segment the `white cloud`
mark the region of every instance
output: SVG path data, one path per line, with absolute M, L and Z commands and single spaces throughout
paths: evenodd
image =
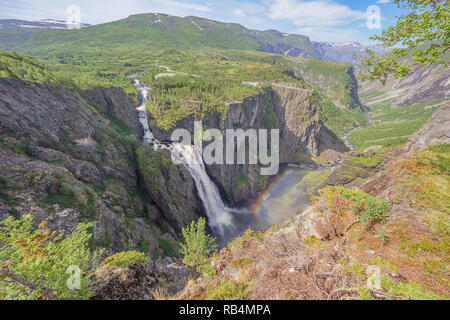
M 276 0 L 269 5 L 268 17 L 272 19 L 288 19 L 298 26 L 335 26 L 348 24 L 350 22 L 357 20 L 365 19 L 366 13 L 362 11 L 354 10 L 344 5 L 328 0 L 311 1 L 289 0 Z
M 197 11 L 204 12 L 208 12 L 212 10 L 210 8 L 203 5 L 199 5 L 185 2 L 181 2 L 169 0 L 153 0 L 156 2 L 161 3 L 166 5 L 171 6 L 177 7 L 185 9 L 191 9 Z
M 306 34 L 314 40 L 347 41 L 353 40 L 362 42 L 367 40 L 368 30 L 365 24 L 366 12 L 352 8 L 348 5 L 341 4 L 334 0 L 229 0 L 225 1 L 203 0 L 38 0 L 0 0 L 0 18 L 12 18 L 28 20 L 35 20 L 47 18 L 67 20 L 68 16 L 66 10 L 69 5 L 76 4 L 81 8 L 81 14 L 82 22 L 95 24 L 108 22 L 126 18 L 130 15 L 148 13 L 163 13 L 182 17 L 190 15 L 200 16 L 220 21 L 240 23 L 247 27 L 260 30 L 275 29 L 285 32 Z
M 247 16 L 246 12 L 241 9 L 234 9 L 233 12 L 234 15 L 241 17 L 247 17 Z
M 42 0 L 38 1 L 32 0 L 0 0 L 0 18 L 11 18 L 31 20 L 37 20 L 47 18 L 66 20 L 68 18 L 66 8 L 74 3 L 81 8 L 81 14 L 82 22 L 95 24 L 108 22 L 125 18 L 132 14 L 153 13 L 157 12 L 180 16 L 184 16 L 198 13 L 205 14 L 212 10 L 207 6 L 198 4 L 193 1 L 173 0 L 110 0 L 106 1 L 80 0 L 76 1 L 72 0 Z
M 390 2 L 390 0 L 378 0 L 377 3 L 378 4 L 386 4 Z

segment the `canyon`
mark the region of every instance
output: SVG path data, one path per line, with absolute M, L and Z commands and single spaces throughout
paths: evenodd
M 284 34 L 275 30 L 261 31 L 193 16 L 182 18 L 161 14 L 143 14 L 96 26 L 85 25 L 79 30 L 58 30 L 64 22 L 48 21 L 33 23 L 0 19 L 0 47 L 22 53 L 0 51 L 0 222 L 17 221 L 30 214 L 36 231 L 62 232 L 61 240 L 76 231 L 78 226 L 89 223 L 89 252 L 101 252 L 101 263 L 92 273 L 93 299 L 386 299 L 442 297 L 449 293 L 445 264 L 448 259 L 448 225 L 449 86 L 448 67 L 443 65 L 415 66 L 411 73 L 402 79 L 389 78 L 385 87 L 374 81 L 357 82 L 358 67 L 350 54 L 364 50 L 360 43 L 317 43 L 302 35 Z M 279 146 L 267 143 L 271 156 L 279 151 L 279 171 L 273 175 L 262 174 L 268 163 L 250 162 L 246 153 L 244 164 L 204 162 L 202 151 L 218 145 L 228 157 L 227 141 L 232 138 L 232 155 L 239 153 L 230 131 L 264 130 L 279 132 Z M 186 259 L 185 242 L 192 241 L 199 251 L 209 238 L 213 243 L 197 266 Z M 201 144 L 193 145 L 172 137 L 181 128 L 189 139 L 201 134 Z M 372 266 L 379 268 L 380 289 L 367 286 Z M 223 134 L 212 139 L 203 139 L 210 129 Z M 243 149 L 250 150 L 250 143 L 244 139 Z M 120 260 L 131 255 L 129 265 Z M 203 222 L 207 229 L 194 231 Z

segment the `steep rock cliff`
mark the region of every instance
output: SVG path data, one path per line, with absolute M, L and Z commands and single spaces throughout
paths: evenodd
M 115 88 L 81 91 L 76 89 L 62 88 L 16 79 L 0 78 L 0 220 L 10 215 L 17 216 L 27 213 L 34 215 L 36 224 L 47 219 L 51 228 L 71 231 L 74 226 L 81 222 L 88 221 L 94 224 L 94 239 L 93 244 L 116 251 L 128 249 L 139 249 L 154 255 L 160 254 L 159 238 L 173 241 L 181 227 L 192 220 L 182 218 L 188 216 L 192 219 L 202 213 L 186 206 L 176 208 L 151 191 L 158 182 L 145 180 L 139 169 L 135 152 L 143 133 L 135 106 L 121 89 Z M 173 194 L 190 193 L 190 197 L 196 197 L 194 188 L 188 189 L 178 181 L 182 180 L 192 187 L 194 182 L 186 172 L 175 171 L 159 178 L 169 182 Z M 183 217 L 178 212 L 186 212 Z
M 450 86 L 449 67 L 435 64 L 425 67 L 415 66 L 411 73 L 400 79 L 396 79 L 393 77 L 389 77 L 387 82 L 384 86 L 378 81 L 368 81 L 362 83 L 362 89 L 360 93 L 381 92 L 376 100 L 372 100 L 370 104 L 375 104 L 381 101 L 389 99 L 397 98 L 395 104 L 400 107 L 412 105 L 419 103 L 431 102 L 435 100 L 450 98 Z
M 228 129 L 280 129 L 280 164 L 287 163 L 312 162 L 311 158 L 325 153 L 334 158 L 347 150 L 343 143 L 320 121 L 317 107 L 312 99 L 313 91 L 295 85 L 280 83 L 274 83 L 269 87 L 265 88 L 261 94 L 246 98 L 241 102 L 229 103 L 226 115 L 214 114 L 203 120 L 203 127 L 217 128 L 224 132 Z M 207 167 L 208 172 L 213 180 L 218 186 L 229 203 L 234 205 L 255 196 L 266 188 L 269 177 L 260 175 L 260 165 L 230 165 L 214 164 Z M 170 141 L 173 130 L 165 131 L 160 129 L 151 120 L 150 124 L 156 138 L 163 141 Z M 184 128 L 194 133 L 194 120 L 192 116 L 178 122 L 174 129 Z M 205 146 L 209 143 L 204 142 Z
M 427 148 L 430 144 L 431 146 L 441 144 L 450 144 L 450 102 L 446 101 L 444 105 L 439 108 L 433 115 L 429 121 L 417 132 L 411 137 L 405 147 L 405 151 L 421 151 Z

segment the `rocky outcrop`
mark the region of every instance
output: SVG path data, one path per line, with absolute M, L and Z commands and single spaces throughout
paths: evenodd
M 296 217 L 294 224 L 303 239 L 310 237 L 314 237 L 323 240 L 329 239 L 343 235 L 356 220 L 353 214 L 347 213 L 341 214 L 331 213 L 327 211 L 318 211 L 312 206 L 310 206 Z
M 0 78 L 0 220 L 10 215 L 17 216 L 27 213 L 34 215 L 36 224 L 46 219 L 50 228 L 69 231 L 80 222 L 93 222 L 93 244 L 115 252 L 127 249 L 139 249 L 153 256 L 163 253 L 158 244 L 158 238 L 175 240 L 178 231 L 201 213 L 200 209 L 189 216 L 178 215 L 196 195 L 192 180 L 185 171 L 163 172 L 158 181 L 144 180 L 138 166 L 135 151 L 143 132 L 138 120 L 136 107 L 121 89 L 114 88 L 85 91 L 55 87 L 16 79 Z M 153 183 L 158 184 L 162 179 L 171 189 L 165 191 L 167 198 L 172 192 L 187 199 L 176 208 L 165 198 L 153 192 Z
M 369 150 L 363 153 L 359 152 L 353 152 L 349 153 L 343 163 L 333 171 L 326 181 L 327 185 L 337 186 L 340 185 L 347 187 L 359 186 L 366 181 L 370 177 L 380 170 L 381 166 L 382 166 L 386 155 L 383 153 Z
M 294 156 L 300 153 L 305 153 L 316 157 L 329 150 L 333 150 L 337 152 L 345 152 L 347 149 L 337 136 L 323 124 L 319 117 L 317 106 L 311 97 L 313 93 L 309 90 L 290 85 L 280 84 L 273 84 L 271 89 L 273 93 L 272 96 L 273 109 L 278 118 L 282 144 L 290 151 L 290 155 L 284 155 L 280 161 L 289 163 L 294 162 L 298 162 L 298 157 Z
M 450 144 L 450 102 L 446 101 L 433 115 L 429 121 L 417 132 L 411 137 L 405 147 L 406 151 L 421 151 L 425 149 L 430 145 L 446 144 Z
M 188 266 L 165 259 L 158 264 L 149 263 L 145 264 L 135 264 L 125 268 L 112 267 L 98 270 L 92 282 L 93 283 L 95 292 L 91 300 L 153 300 L 160 297 L 155 297 L 155 292 L 169 295 L 173 295 L 182 290 L 189 279 L 199 275 Z
M 402 78 L 397 79 L 390 77 L 384 86 L 378 81 L 369 81 L 361 83 L 363 87 L 360 93 L 379 92 L 385 93 L 379 96 L 371 101 L 370 104 L 389 99 L 397 98 L 395 105 L 399 107 L 413 105 L 419 103 L 426 103 L 441 99 L 446 99 L 450 98 L 450 86 L 449 67 L 435 64 L 425 67 L 415 66 L 411 73 Z
M 156 151 L 150 146 L 142 146 L 139 150 L 139 166 L 143 176 L 143 180 L 149 195 L 159 210 L 154 211 L 155 215 L 150 218 L 156 222 L 163 220 L 173 228 L 175 232 L 180 234 L 183 227 L 198 219 L 199 216 L 204 215 L 204 209 L 198 194 L 195 183 L 187 168 L 183 165 L 175 165 L 172 161 L 168 150 Z M 160 212 L 164 214 L 157 214 Z

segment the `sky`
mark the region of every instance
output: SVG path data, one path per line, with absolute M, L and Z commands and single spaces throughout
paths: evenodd
M 225 22 L 233 22 L 241 24 L 248 28 L 260 30 L 276 29 L 283 32 L 307 35 L 314 41 L 327 41 L 336 42 L 355 41 L 365 44 L 370 44 L 369 36 L 378 33 L 383 29 L 395 23 L 395 17 L 405 13 L 394 4 L 392 0 L 219 0 L 70 0 L 0 0 L 0 19 L 20 19 L 34 21 L 44 19 L 70 20 L 68 8 L 75 5 L 80 9 L 82 23 L 98 24 L 123 19 L 133 14 L 148 13 L 164 13 L 183 17 L 192 15 Z M 377 29 L 375 10 L 368 15 L 367 11 L 370 6 L 377 6 L 380 12 L 379 19 L 381 29 Z M 370 29 L 367 22 L 369 18 Z

